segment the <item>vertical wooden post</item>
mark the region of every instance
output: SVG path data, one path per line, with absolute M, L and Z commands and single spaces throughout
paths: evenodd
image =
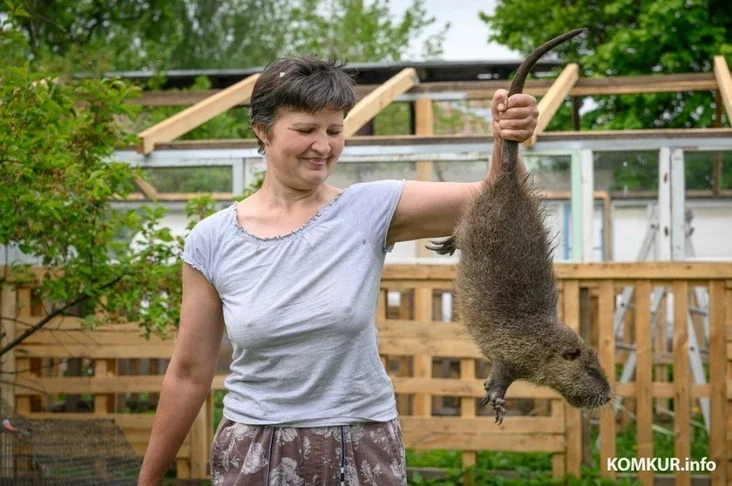
M 570 474 L 574 474 L 577 478 L 581 478 L 582 447 L 581 412 L 565 403 L 565 428 L 567 449 L 566 468 L 566 472 Z M 564 312 L 563 313 L 565 323 L 577 333 L 580 329 L 580 299 L 579 282 L 576 280 L 566 280 L 564 284 L 563 299 Z
M 17 315 L 17 292 L 10 284 L 0 284 L 0 318 L 6 317 L 0 323 L 2 328 L 6 334 L 4 338 L 0 339 L 0 343 L 4 345 L 10 342 L 15 338 L 16 326 L 15 319 Z M 13 376 L 16 370 L 15 353 L 13 349 L 0 358 L 0 368 L 5 376 Z M 6 402 L 9 407 L 14 408 L 16 403 L 15 390 L 13 383 L 0 383 L 0 398 Z M 0 474 L 11 478 L 13 469 L 13 457 L 9 454 L 3 454 L 0 458 Z M 12 450 L 13 438 L 10 434 L 0 434 L 0 445 L 4 451 Z
M 431 287 L 420 287 L 415 289 L 415 300 L 414 315 L 416 321 L 432 321 L 432 301 L 433 293 Z M 415 378 L 432 378 L 432 356 L 428 355 L 415 355 L 413 365 Z M 416 394 L 414 397 L 413 408 L 415 416 L 431 416 L 432 412 L 432 397 L 428 394 Z
M 376 322 L 386 320 L 387 316 L 387 289 L 381 288 L 379 291 L 376 313 Z M 389 372 L 388 363 L 388 356 L 382 355 L 381 358 L 382 363 L 387 373 Z
M 475 359 L 469 358 L 464 358 L 460 360 L 460 377 L 462 381 L 473 381 L 476 377 L 476 363 Z M 461 418 L 470 419 L 476 418 L 476 399 L 473 397 L 463 397 L 461 400 Z M 477 461 L 477 452 L 464 450 L 462 453 L 462 466 L 468 468 L 476 465 Z M 463 479 L 464 486 L 473 486 L 475 482 L 474 474 L 470 473 L 466 473 Z
M 412 307 L 413 302 L 412 293 L 407 291 L 401 291 L 400 297 L 399 318 L 401 320 L 409 320 L 413 318 Z M 406 356 L 398 356 L 398 376 L 405 377 L 410 376 L 410 362 L 414 366 L 413 358 Z M 397 397 L 397 406 L 399 414 L 409 414 L 410 398 L 409 394 L 399 394 Z
M 710 285 L 709 293 L 710 341 L 711 420 L 710 459 L 718 466 L 711 474 L 712 485 L 727 485 L 727 436 L 726 432 L 727 394 L 725 378 L 726 354 L 725 323 L 725 290 L 723 281 L 712 281 Z M 727 301 L 727 310 L 729 311 L 732 302 Z
M 615 336 L 613 319 L 614 313 L 615 290 L 613 281 L 605 280 L 600 282 L 599 295 L 598 323 L 599 339 L 599 356 L 602 365 L 605 370 L 612 391 L 616 383 Z M 610 410 L 600 416 L 600 468 L 602 477 L 614 480 L 616 476 L 615 471 L 607 470 L 607 460 L 616 456 L 616 422 L 614 410 Z
M 19 319 L 29 321 L 31 320 L 31 290 L 28 288 L 20 288 L 17 292 L 17 314 Z M 16 374 L 16 378 L 22 378 L 30 373 L 30 359 L 26 358 L 18 358 L 15 360 Z M 18 413 L 26 415 L 32 411 L 31 406 L 31 398 L 27 395 L 16 398 L 16 402 L 15 407 Z
M 415 125 L 414 131 L 416 135 L 433 135 L 434 131 L 432 100 L 428 98 L 420 98 L 414 101 Z M 417 180 L 424 181 L 431 181 L 434 171 L 434 163 L 431 161 L 417 161 L 415 165 L 416 175 Z M 416 257 L 427 257 L 436 255 L 425 247 L 429 242 L 426 240 L 416 240 Z
M 94 411 L 95 415 L 104 415 L 115 412 L 115 393 L 98 393 L 94 395 Z M 95 377 L 112 377 L 117 375 L 116 359 L 97 359 L 95 362 Z
M 674 430 L 675 434 L 674 453 L 676 457 L 682 460 L 690 455 L 690 429 L 689 422 L 691 418 L 691 402 L 688 345 L 688 281 L 675 281 L 673 285 L 674 305 L 674 330 L 673 334 L 674 350 L 674 408 L 675 412 L 674 421 Z M 690 484 L 690 476 L 688 471 L 681 471 L 676 474 L 678 484 Z
M 580 315 L 580 335 L 585 342 L 592 346 L 590 327 L 591 326 L 590 317 L 590 300 L 589 289 L 583 286 L 579 288 L 580 296 L 580 307 L 579 311 Z M 591 442 L 589 418 L 585 414 L 581 414 L 581 430 L 582 452 L 582 464 L 588 467 L 591 467 L 592 451 L 592 446 Z
M 667 320 L 666 315 L 666 296 L 663 296 L 660 302 L 656 316 L 656 325 L 655 329 L 656 333 L 655 339 L 656 345 L 654 350 L 654 354 L 658 359 L 663 356 L 667 356 L 668 351 L 667 328 L 666 324 Z M 668 382 L 669 378 L 668 365 L 664 362 L 655 365 L 655 371 L 656 381 L 661 382 Z M 656 398 L 656 403 L 659 408 L 663 407 L 667 410 L 671 410 L 670 403 L 670 399 L 664 398 Z
M 208 421 L 206 415 L 208 408 L 208 404 L 204 403 L 199 412 L 191 428 L 190 435 L 190 475 L 191 479 L 204 479 L 207 473 L 206 468 L 208 453 L 207 443 L 208 435 L 206 428 Z
M 652 372 L 652 359 L 650 321 L 650 282 L 646 280 L 636 281 L 635 297 L 636 301 L 636 350 L 637 354 L 636 383 L 637 452 L 638 457 L 650 459 L 653 457 L 653 432 L 652 427 L 653 423 Z M 643 485 L 652 485 L 654 480 L 652 470 L 638 471 L 639 479 Z

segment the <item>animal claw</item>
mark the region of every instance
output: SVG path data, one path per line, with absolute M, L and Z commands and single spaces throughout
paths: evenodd
M 505 400 L 499 396 L 499 394 L 495 392 L 488 393 L 481 399 L 480 404 L 481 408 L 484 408 L 489 402 L 496 413 L 496 418 L 495 423 L 501 426 L 506 410 L 504 406 Z
M 439 254 L 444 255 L 448 254 L 453 255 L 457 248 L 453 237 L 451 237 L 443 241 L 430 240 L 431 245 L 424 245 L 428 249 L 436 252 Z

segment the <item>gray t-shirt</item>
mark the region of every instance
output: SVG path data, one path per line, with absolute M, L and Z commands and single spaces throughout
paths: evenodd
M 233 347 L 231 372 L 225 381 L 224 416 L 236 422 L 304 427 L 322 427 L 368 421 L 389 421 L 397 416 L 393 388 L 378 355 L 375 315 L 385 254 L 387 231 L 404 186 L 403 179 L 351 184 L 300 229 L 280 237 L 258 238 L 243 229 L 237 224 L 235 203 L 200 221 L 188 235 L 181 258 L 202 273 L 216 289 L 222 301 L 227 333 Z

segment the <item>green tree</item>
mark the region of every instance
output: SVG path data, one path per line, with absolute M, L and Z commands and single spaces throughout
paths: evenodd
M 711 72 L 714 55 L 725 55 L 729 64 L 732 58 L 732 3 L 725 0 L 651 0 L 640 2 L 629 0 L 580 0 L 573 2 L 558 0 L 499 0 L 493 15 L 479 14 L 492 32 L 489 38 L 525 54 L 552 37 L 575 28 L 586 27 L 590 33 L 557 47 L 551 54 L 567 63 L 575 62 L 580 65 L 581 75 L 586 77 Z M 603 129 L 702 128 L 714 126 L 715 101 L 711 92 L 677 92 L 634 95 L 617 95 L 592 98 L 593 106 L 581 117 L 582 130 Z M 687 165 L 687 185 L 691 188 L 709 188 L 711 183 L 710 170 L 699 176 L 703 169 L 711 166 L 711 161 L 692 158 Z M 658 183 L 632 176 L 634 171 L 642 171 L 640 167 L 619 169 L 615 172 L 623 181 L 623 186 L 653 188 Z M 571 130 L 569 104 L 565 104 L 547 129 Z M 732 178 L 728 162 L 723 176 L 725 180 Z
M 361 0 L 302 0 L 292 11 L 293 25 L 288 40 L 288 45 L 283 52 L 287 54 L 314 54 L 324 56 L 333 54 L 339 57 L 345 57 L 351 62 L 388 61 L 401 61 L 408 50 L 410 41 L 420 36 L 426 28 L 434 24 L 436 19 L 427 15 L 423 0 L 412 0 L 402 19 L 393 19 L 390 13 L 388 0 L 375 0 L 368 2 Z M 420 55 L 426 58 L 438 58 L 441 54 L 445 35 L 450 26 L 447 22 L 442 26 L 440 31 L 424 41 Z
M 127 197 L 133 188 L 133 179 L 143 174 L 127 164 L 110 160 L 116 146 L 134 141 L 116 120 L 122 116 L 134 116 L 135 107 L 126 102 L 138 90 L 116 79 L 65 80 L 52 71 L 40 69 L 33 73 L 27 64 L 5 66 L 0 85 L 0 202 L 0 245 L 18 249 L 47 270 L 41 276 L 31 272 L 29 265 L 17 261 L 5 262 L 13 268 L 0 277 L 0 285 L 38 285 L 40 302 L 51 302 L 47 316 L 32 325 L 13 340 L 0 345 L 0 356 L 55 317 L 67 314 L 72 309 L 81 314 L 89 326 L 104 322 L 138 322 L 145 333 L 165 334 L 166 330 L 177 325 L 180 296 L 180 263 L 178 257 L 184 241 L 159 224 L 166 210 L 161 207 L 142 206 L 136 210 L 113 210 L 109 203 Z M 1 22 L 0 39 L 6 46 L 25 41 L 22 37 L 4 35 L 15 31 L 13 21 L 24 12 L 13 9 L 11 17 Z M 188 206 L 191 225 L 212 211 L 210 199 L 200 199 Z M 2 326 L 13 320 L 13 316 L 4 316 Z
M 590 33 L 555 48 L 554 54 L 566 62 L 579 62 L 583 76 L 649 75 L 659 73 L 710 72 L 714 55 L 723 55 L 732 60 L 732 3 L 722 0 L 652 0 L 641 2 L 626 0 L 565 2 L 560 0 L 516 0 L 511 2 L 499 1 L 493 15 L 479 14 L 492 30 L 491 39 L 526 54 L 548 39 L 574 28 L 587 27 Z M 713 100 L 710 93 L 681 93 L 596 97 L 597 107 L 583 116 L 582 127 L 588 129 L 679 128 L 712 126 L 714 110 Z
M 93 0 L 18 0 L 29 14 L 17 22 L 17 27 L 28 39 L 23 55 L 30 59 L 56 63 L 67 72 L 89 71 L 98 74 L 110 71 L 149 69 L 155 71 L 170 69 L 222 69 L 260 66 L 280 56 L 298 54 L 330 55 L 332 51 L 353 61 L 398 61 L 407 51 L 410 41 L 423 33 L 425 28 L 434 24 L 436 19 L 427 16 L 423 0 L 414 0 L 402 18 L 392 18 L 386 0 L 367 2 L 360 0 L 113 0 L 105 2 Z M 442 30 L 424 41 L 421 56 L 431 58 L 440 55 L 447 25 Z M 0 5 L 0 14 L 8 12 L 13 6 L 6 2 Z

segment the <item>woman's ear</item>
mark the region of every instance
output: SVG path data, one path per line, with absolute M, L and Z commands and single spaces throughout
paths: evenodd
M 262 126 L 258 124 L 253 124 L 252 128 L 257 138 L 259 138 L 264 145 L 269 145 L 269 140 L 267 134 L 267 130 Z

